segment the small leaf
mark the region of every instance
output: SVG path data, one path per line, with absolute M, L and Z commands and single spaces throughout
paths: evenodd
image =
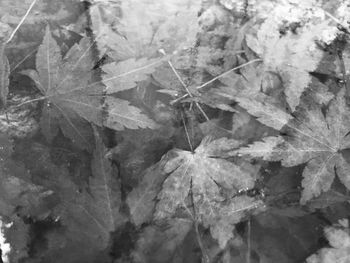
M 257 120 L 264 124 L 277 130 L 279 130 L 291 120 L 292 116 L 272 104 L 268 102 L 268 98 L 266 96 L 266 101 L 262 100 L 260 101 L 243 96 L 242 97 L 238 96 L 236 99 L 240 106 L 247 110 L 253 116 L 257 117 Z
M 324 192 L 329 190 L 336 174 L 345 186 L 350 189 L 350 181 L 349 176 L 350 166 L 348 162 L 344 157 L 342 151 L 350 147 L 350 143 L 348 134 L 350 130 L 350 110 L 345 101 L 345 90 L 341 89 L 336 96 L 329 104 L 328 109 L 324 116 L 320 105 L 308 105 L 308 108 L 300 108 L 289 121 L 285 126 L 287 136 L 279 137 L 266 137 L 263 142 L 256 142 L 249 146 L 240 149 L 235 153 L 261 158 L 268 161 L 281 161 L 283 166 L 290 167 L 306 163 L 303 173 L 303 179 L 302 183 L 303 189 L 301 203 L 304 204 L 308 201 Z M 260 120 L 258 117 L 258 120 L 268 125 L 272 126 L 275 124 Z M 275 114 L 271 112 L 267 115 L 273 116 Z
M 159 66 L 159 64 L 163 62 L 163 59 L 150 59 L 142 58 L 137 60 L 131 57 L 130 59 L 119 62 L 118 63 L 114 62 L 103 66 L 102 69 L 107 74 L 103 76 L 103 81 L 107 88 L 106 90 L 107 94 L 117 93 L 118 92 L 136 87 L 137 83 L 147 79 L 151 73 L 155 72 L 155 68 Z
M 179 259 L 178 255 L 180 246 L 182 245 L 187 235 L 192 228 L 193 224 L 191 221 L 182 219 L 172 219 L 168 220 L 166 229 L 156 225 L 151 225 L 144 228 L 137 242 L 134 250 L 131 255 L 133 260 L 132 262 L 139 263 L 150 262 L 155 263 L 172 262 L 174 258 Z
M 51 141 L 58 131 L 58 127 L 61 127 L 65 135 L 70 138 L 83 148 L 91 148 L 90 140 L 91 136 L 91 127 L 90 133 L 86 133 L 89 129 L 80 129 L 82 122 L 91 122 L 100 126 L 102 125 L 102 103 L 103 87 L 92 82 L 93 78 L 92 70 L 93 62 L 91 51 L 91 44 L 89 38 L 83 38 L 79 44 L 75 44 L 67 53 L 64 58 L 62 58 L 60 49 L 56 42 L 51 35 L 49 27 L 47 27 L 43 41 L 39 48 L 36 58 L 36 63 L 37 71 L 25 71 L 24 73 L 33 79 L 37 87 L 47 101 L 43 109 L 43 114 L 41 120 L 42 129 L 47 139 Z
M 154 129 L 159 126 L 151 119 L 146 116 L 147 115 L 142 114 L 140 109 L 136 107 L 131 105 L 128 101 L 116 98 L 110 97 L 105 98 L 105 104 L 107 115 L 104 125 L 112 129 L 119 130 L 124 130 L 124 128 L 132 129 L 145 128 L 149 128 Z
M 144 223 L 151 220 L 155 208 L 156 200 L 157 195 L 161 189 L 162 184 L 167 175 L 167 174 L 164 170 L 164 165 L 167 161 L 167 156 L 164 156 L 160 162 L 151 167 L 146 170 L 143 178 L 139 185 L 130 192 L 128 196 L 126 201 L 129 207 L 132 218 L 135 225 L 139 226 Z

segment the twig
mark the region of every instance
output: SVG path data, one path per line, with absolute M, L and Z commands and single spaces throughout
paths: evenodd
M 21 20 L 10 36 L 9 39 L 4 43 L 6 44 L 10 42 L 13 38 L 15 34 L 23 23 L 28 16 L 31 10 L 34 6 L 37 0 L 33 0 L 33 2 L 32 2 L 24 16 L 23 16 Z
M 323 9 L 322 9 L 326 16 L 327 16 L 332 19 L 332 20 L 338 24 L 348 32 L 349 32 L 347 28 L 347 25 L 342 24 L 342 22 L 327 11 Z
M 184 117 L 182 111 L 181 112 L 181 116 L 185 131 L 187 140 L 191 150 L 191 152 L 195 152 L 194 151 L 190 138 L 187 128 Z
M 247 223 L 247 248 L 246 263 L 251 263 L 251 220 L 249 219 Z
M 198 220 L 196 210 L 195 208 L 193 195 L 192 188 L 192 180 L 191 178 L 190 191 L 190 196 L 192 205 L 194 221 L 193 219 L 193 222 L 196 234 L 197 241 L 201 251 L 202 255 L 202 263 L 209 263 L 210 261 L 210 259 L 202 240 L 199 230 Z
M 187 93 L 187 95 L 193 98 L 193 96 L 192 94 L 185 83 L 184 82 L 173 65 L 169 59 L 168 62 L 168 63 L 174 73 L 182 85 L 185 89 Z M 202 108 L 199 104 L 200 103 L 196 102 L 195 103 L 196 106 L 208 122 L 210 120 L 209 118 Z
M 209 81 L 195 88 L 198 90 L 201 89 L 206 86 L 212 83 L 218 79 L 236 70 L 244 67 L 255 62 L 258 62 L 263 60 L 261 59 L 255 59 L 248 62 L 236 67 L 229 70 L 215 77 Z M 181 97 L 177 99 L 172 101 L 171 104 L 174 104 L 183 99 L 187 98 L 190 95 L 186 94 Z
M 38 98 L 30 100 L 29 100 L 15 106 L 14 107 L 14 108 L 18 108 L 23 106 L 37 101 L 41 101 L 47 99 L 47 97 L 45 96 L 43 96 Z

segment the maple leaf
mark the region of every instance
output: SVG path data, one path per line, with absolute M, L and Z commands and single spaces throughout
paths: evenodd
M 343 184 L 350 189 L 350 179 L 349 177 L 350 165 L 341 152 L 350 147 L 350 143 L 348 134 L 350 130 L 350 125 L 349 108 L 346 103 L 345 98 L 345 91 L 343 88 L 330 103 L 325 116 L 319 106 L 311 105 L 309 109 L 303 109 L 295 113 L 296 117 L 290 120 L 286 125 L 287 136 L 267 137 L 261 141 L 240 149 L 237 153 L 261 158 L 268 161 L 282 161 L 282 165 L 287 167 L 294 166 L 306 163 L 303 173 L 303 178 L 302 183 L 303 189 L 301 203 L 304 203 L 309 200 L 320 195 L 322 191 L 328 191 L 330 188 L 336 173 Z M 260 118 L 257 119 L 267 125 L 271 125 Z
M 83 124 L 83 120 L 102 126 L 102 105 L 101 97 L 103 90 L 100 85 L 91 85 L 93 79 L 91 69 L 94 64 L 91 53 L 91 44 L 89 38 L 83 38 L 78 45 L 74 45 L 67 53 L 64 58 L 62 58 L 60 49 L 55 40 L 52 38 L 49 27 L 47 25 L 45 36 L 36 56 L 36 71 L 32 70 L 23 72 L 33 79 L 37 87 L 44 96 L 42 99 L 48 100 L 43 107 L 41 121 L 42 130 L 49 141 L 56 135 L 60 126 L 65 135 L 77 143 L 86 147 L 90 146 L 89 137 L 83 132 L 87 129 L 79 129 Z
M 125 218 L 119 210 L 121 205 L 121 197 L 120 182 L 118 181 L 116 169 L 112 164 L 105 156 L 107 151 L 95 128 L 96 147 L 93 153 L 93 159 L 91 164 L 92 174 L 89 180 L 89 185 L 88 189 L 81 189 L 78 185 L 74 183 L 67 170 L 63 168 L 57 167 L 58 173 L 55 178 L 51 178 L 46 187 L 53 190 L 60 200 L 56 206 L 52 208 L 51 217 L 60 221 L 64 228 L 64 233 L 55 233 L 48 236 L 48 242 L 52 244 L 45 253 L 47 260 L 53 257 L 57 253 L 64 253 L 64 262 L 79 262 L 84 254 L 84 262 L 95 262 L 94 258 L 108 246 L 110 239 L 110 234 L 125 222 Z M 61 245 L 57 245 L 58 240 L 64 240 Z M 62 262 L 61 258 L 56 262 Z
M 133 251 L 131 255 L 134 263 L 150 262 L 157 263 L 168 262 L 172 262 L 174 258 L 179 259 L 178 251 L 183 242 L 188 234 L 192 228 L 193 224 L 190 220 L 182 219 L 169 219 L 167 222 L 167 226 L 165 230 L 162 226 L 152 225 L 146 227 L 139 236 L 140 236 L 136 244 L 135 251 Z
M 131 105 L 128 101 L 116 98 L 110 97 L 105 98 L 105 106 L 108 113 L 107 117 L 104 123 L 105 126 L 117 130 L 124 130 L 124 127 L 131 129 L 145 128 L 149 128 L 153 129 L 158 128 L 158 125 L 151 119 L 146 115 L 144 113 L 143 115 L 140 109 L 136 107 Z
M 340 224 L 333 225 L 324 229 L 324 233 L 331 247 L 327 248 L 323 248 L 317 251 L 317 252 L 306 259 L 306 263 L 346 263 L 350 261 L 350 237 L 348 221 L 347 219 L 343 220 L 340 220 Z
M 290 107 L 293 112 L 299 103 L 301 94 L 305 91 L 311 81 L 311 75 L 308 73 L 315 71 L 323 56 L 323 52 L 317 47 L 316 40 L 330 42 L 335 39 L 337 32 L 336 28 L 330 24 L 330 20 L 327 20 L 325 12 L 316 5 L 306 2 L 298 1 L 294 4 L 285 2 L 276 5 L 270 11 L 268 16 L 262 14 L 264 21 L 260 27 L 258 25 L 256 37 L 250 34 L 246 36 L 247 45 L 257 54 L 262 58 L 267 69 L 278 73 L 281 77 L 285 86 L 285 94 Z M 299 23 L 295 30 L 289 29 L 281 35 L 281 28 L 286 27 L 294 23 Z M 326 41 L 322 36 L 329 35 Z
M 1 183 L 0 188 L 0 216 L 10 218 L 17 214 L 22 214 L 26 216 L 31 216 L 39 218 L 44 210 L 42 209 L 44 205 L 44 199 L 51 194 L 51 192 L 31 182 L 29 173 L 25 168 L 23 164 L 15 162 L 11 158 L 12 146 L 8 138 L 5 136 L 0 135 L 0 179 Z
M 252 115 L 258 118 L 262 123 L 278 130 L 279 130 L 292 118 L 289 114 L 285 112 L 285 107 L 278 92 L 279 84 L 274 84 L 278 87 L 263 83 L 266 82 L 266 78 L 270 78 L 275 75 L 266 72 L 264 66 L 255 66 L 253 67 L 248 65 L 241 70 L 241 75 L 234 73 L 227 74 L 226 76 L 220 77 L 220 81 L 226 86 L 221 86 L 217 89 L 212 89 L 212 94 L 220 101 L 227 103 L 221 99 L 229 99 L 232 103 L 233 101 L 238 102 L 240 106 L 248 111 Z M 269 86 L 277 96 L 269 96 L 260 90 L 265 86 Z
M 139 226 L 146 222 L 151 221 L 156 202 L 156 198 L 158 194 L 161 189 L 163 181 L 167 177 L 167 173 L 164 170 L 164 166 L 168 160 L 168 155 L 165 155 L 158 163 L 150 167 L 146 170 L 143 178 L 139 185 L 136 187 L 129 193 L 126 201 L 128 205 L 130 210 L 130 214 L 135 225 Z
M 149 1 L 136 1 L 132 0 L 127 2 L 105 3 L 98 1 L 94 1 L 90 11 L 92 22 L 92 26 L 101 53 L 107 52 L 113 58 L 117 60 L 124 60 L 133 57 L 137 58 L 152 55 L 160 49 L 164 49 L 167 53 L 171 54 L 175 51 L 194 46 L 199 26 L 198 23 L 198 13 L 201 7 L 201 1 L 175 0 L 160 2 L 150 4 Z M 111 24 L 116 29 L 112 29 Z M 119 13 L 119 16 L 114 15 Z
M 64 58 L 62 58 L 60 49 L 50 33 L 49 27 L 47 27 L 43 42 L 39 48 L 36 58 L 36 63 L 37 71 L 29 70 L 22 72 L 33 79 L 41 93 L 45 95 L 38 100 L 47 100 L 42 110 L 41 123 L 42 131 L 50 142 L 57 133 L 60 127 L 66 136 L 85 148 L 91 148 L 91 129 L 89 123 L 95 124 L 99 126 L 105 125 L 110 128 L 120 130 L 125 127 L 135 129 L 139 127 L 146 127 L 153 128 L 157 125 L 137 108 L 129 105 L 127 101 L 122 100 L 112 97 L 108 97 L 103 104 L 104 88 L 98 81 L 94 82 L 94 77 L 92 69 L 94 65 L 93 57 L 91 53 L 91 44 L 89 38 L 83 38 L 78 45 L 74 45 L 67 53 Z M 121 77 L 117 75 L 112 78 L 114 79 Z
M 248 211 L 253 210 L 262 205 L 262 202 L 252 197 L 244 196 L 235 196 L 241 189 L 250 189 L 254 186 L 255 178 L 257 172 L 256 168 L 248 163 L 243 163 L 239 166 L 222 158 L 228 150 L 239 146 L 239 142 L 223 138 L 213 141 L 208 137 L 203 139 L 202 143 L 198 146 L 194 153 L 181 150 L 174 150 L 172 154 L 175 155 L 166 164 L 164 170 L 170 174 L 163 184 L 163 189 L 158 195 L 159 202 L 157 204 L 155 214 L 155 219 L 167 218 L 175 214 L 177 208 L 187 208 L 186 199 L 191 191 L 193 199 L 197 220 L 206 227 L 210 228 L 213 237 L 218 240 L 220 247 L 224 247 L 229 239 L 233 237 L 234 224 L 238 223 L 249 213 Z M 226 192 L 226 199 L 223 193 Z
M 108 64 L 102 66 L 102 69 L 106 74 L 103 76 L 104 82 L 107 88 L 106 90 L 107 94 L 116 93 L 125 90 L 131 89 L 137 86 L 137 83 L 147 79 L 151 73 L 155 72 L 155 68 L 165 59 L 152 59 L 142 58 L 137 60 L 131 57 L 130 59 L 118 62 L 118 63 L 115 62 Z M 118 78 L 115 77 L 118 76 Z
M 89 8 L 89 12 L 91 19 L 91 26 L 94 34 L 96 38 L 97 47 L 99 51 L 99 55 L 102 57 L 105 53 L 116 61 L 129 59 L 136 56 L 135 52 L 130 46 L 126 38 L 125 38 L 113 30 L 110 25 L 112 16 L 109 15 L 114 11 L 117 13 L 117 11 L 111 3 L 96 2 Z
M 30 181 L 30 176 L 23 164 L 16 162 L 11 159 L 12 149 L 12 144 L 6 136 L 0 134 L 0 194 L 0 231 L 3 232 L 5 238 L 11 249 L 8 254 L 2 254 L 3 258 L 8 258 L 12 262 L 18 262 L 28 256 L 29 249 L 28 244 L 30 240 L 29 231 L 29 224 L 25 224 L 22 218 L 31 218 L 34 220 L 40 220 L 46 217 L 49 212 L 47 198 L 51 198 L 52 191 L 48 190 L 41 186 L 37 185 Z M 1 221 L 9 224 L 1 229 Z M 1 247 L 2 251 L 5 252 L 4 247 Z

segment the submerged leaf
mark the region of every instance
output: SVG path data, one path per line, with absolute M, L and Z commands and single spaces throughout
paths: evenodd
M 46 249 L 43 259 L 46 262 L 79 262 L 82 260 L 85 262 L 94 262 L 100 253 L 106 249 L 110 243 L 111 235 L 120 226 L 125 222 L 125 218 L 120 211 L 121 203 L 121 194 L 120 183 L 117 177 L 117 170 L 106 157 L 106 149 L 96 130 L 95 132 L 96 140 L 91 167 L 92 171 L 92 175 L 89 179 L 89 185 L 88 189 L 79 187 L 73 180 L 66 169 L 57 167 L 58 172 L 55 178 L 50 178 L 48 187 L 53 190 L 60 200 L 52 210 L 51 217 L 56 219 L 62 225 L 62 229 L 58 232 L 49 233 L 47 237 L 49 243 L 53 244 Z M 56 243 L 61 241 L 61 245 Z M 57 259 L 57 255 L 62 255 Z
M 128 205 L 130 210 L 130 214 L 135 225 L 139 226 L 144 223 L 151 220 L 155 208 L 156 200 L 157 195 L 161 189 L 162 184 L 168 174 L 164 170 L 164 166 L 168 159 L 166 154 L 160 162 L 151 167 L 147 169 L 143 178 L 139 185 L 130 192 L 128 196 L 126 201 Z
M 323 10 L 311 2 L 299 1 L 291 2 L 276 3 L 269 12 L 260 14 L 265 19 L 261 26 L 258 26 L 256 36 L 250 35 L 246 36 L 247 45 L 257 54 L 263 59 L 266 69 L 273 71 L 279 74 L 285 86 L 284 92 L 288 103 L 293 112 L 299 104 L 301 95 L 308 87 L 312 78 L 309 73 L 315 71 L 323 56 L 323 52 L 316 43 L 316 41 L 326 41 L 322 38 L 326 32 L 331 32 L 327 44 L 336 38 L 337 30 L 325 16 Z
M 104 101 L 105 94 L 104 87 L 99 81 L 95 81 L 93 69 L 94 65 L 92 50 L 92 44 L 89 38 L 83 38 L 79 44 L 75 44 L 62 59 L 60 49 L 50 32 L 49 27 L 47 27 L 43 42 L 39 48 L 36 58 L 36 71 L 28 70 L 23 73 L 31 77 L 40 91 L 43 95 L 42 99 L 48 101 L 44 105 L 41 120 L 42 131 L 50 142 L 57 134 L 60 127 L 62 132 L 74 142 L 84 148 L 92 149 L 92 132 L 90 123 L 100 126 L 106 125 L 108 127 L 114 129 L 121 130 L 125 127 L 132 129 L 143 128 L 155 128 L 157 125 L 137 108 L 129 105 L 127 101 L 108 96 Z M 136 81 L 141 81 L 144 77 L 145 72 L 138 68 L 130 69 L 135 65 L 129 63 L 129 68 L 120 68 L 115 69 L 112 63 L 104 67 L 111 74 L 117 74 L 108 79 L 104 78 L 104 83 L 113 80 L 119 84 L 114 88 L 114 92 L 125 89 L 132 88 Z M 148 61 L 140 60 L 143 64 Z M 136 79 L 129 75 L 132 74 Z
M 107 87 L 106 90 L 107 94 L 116 93 L 121 91 L 130 89 L 136 87 L 138 82 L 142 81 L 147 79 L 151 73 L 155 71 L 155 68 L 164 60 L 156 59 L 150 59 L 142 58 L 138 60 L 133 58 L 116 63 L 115 62 L 107 64 L 102 67 L 103 71 L 108 74 L 103 76 L 104 83 Z
M 239 166 L 222 158 L 226 152 L 239 146 L 239 142 L 223 138 L 213 141 L 206 137 L 197 148 L 194 153 L 180 150 L 175 150 L 172 157 L 165 166 L 165 171 L 170 173 L 169 177 L 164 181 L 162 190 L 158 196 L 159 201 L 156 208 L 155 219 L 161 219 L 170 217 L 174 215 L 177 209 L 187 207 L 186 200 L 191 191 L 193 198 L 195 214 L 199 222 L 211 230 L 212 236 L 218 240 L 220 247 L 224 247 L 229 239 L 233 237 L 233 233 L 234 225 L 239 222 L 252 211 L 254 211 L 257 207 L 262 206 L 262 202 L 253 197 L 243 196 L 236 196 L 240 190 L 253 188 L 257 172 L 257 168 L 247 163 L 243 163 Z
M 146 128 L 151 128 L 153 129 L 158 127 L 156 123 L 146 115 L 142 114 L 141 110 L 136 107 L 131 105 L 128 101 L 116 98 L 110 97 L 105 98 L 105 106 L 107 110 L 107 116 L 104 125 L 112 129 L 119 130 L 124 130 L 124 127 L 131 129 Z
M 47 101 L 44 106 L 41 121 L 42 129 L 46 137 L 50 140 L 58 133 L 58 127 L 64 126 L 63 130 L 66 136 L 70 138 L 86 148 L 91 148 L 90 137 L 84 131 L 77 122 L 87 121 L 102 126 L 102 116 L 101 95 L 103 95 L 103 88 L 99 85 L 92 83 L 93 79 L 92 70 L 94 63 L 91 52 L 91 44 L 89 38 L 84 38 L 80 41 L 79 45 L 75 45 L 69 50 L 64 58 L 62 58 L 60 49 L 50 32 L 49 27 L 47 27 L 43 42 L 40 46 L 36 58 L 36 65 L 37 71 L 25 71 L 24 73 L 33 79 L 42 94 Z
M 108 233 L 107 238 L 107 243 L 109 238 L 109 232 L 113 231 L 124 221 L 119 211 L 121 204 L 121 196 L 120 183 L 117 177 L 117 168 L 113 166 L 110 160 L 106 158 L 107 150 L 97 132 L 95 129 L 96 147 L 93 156 L 92 165 L 91 163 L 93 176 L 89 180 L 90 191 L 94 198 L 93 202 L 87 202 L 87 211 L 91 210 L 90 214 L 96 213 L 100 220 L 100 224 L 105 228 Z
M 258 157 L 268 161 L 282 161 L 282 165 L 287 167 L 294 166 L 306 163 L 303 173 L 303 179 L 302 183 L 303 189 L 301 201 L 303 203 L 311 199 L 320 195 L 321 193 L 329 190 L 334 179 L 335 174 L 337 174 L 341 182 L 350 190 L 350 176 L 349 178 L 350 165 L 343 155 L 342 151 L 350 147 L 349 135 L 350 127 L 350 110 L 347 105 L 345 99 L 345 91 L 343 88 L 330 103 L 326 112 L 325 117 L 319 105 L 310 105 L 308 109 L 302 109 L 295 113 L 295 117 L 286 124 L 287 136 L 279 137 L 267 137 L 261 142 L 256 142 L 236 152 L 242 155 L 249 155 L 253 157 Z

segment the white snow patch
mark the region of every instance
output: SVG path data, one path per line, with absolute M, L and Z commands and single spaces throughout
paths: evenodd
M 9 258 L 8 256 L 11 250 L 11 247 L 9 243 L 6 243 L 6 240 L 4 232 L 4 228 L 8 228 L 11 227 L 12 224 L 6 224 L 3 222 L 1 216 L 0 219 L 0 247 L 2 251 L 2 259 L 4 263 L 9 263 Z

